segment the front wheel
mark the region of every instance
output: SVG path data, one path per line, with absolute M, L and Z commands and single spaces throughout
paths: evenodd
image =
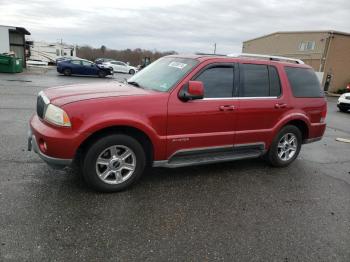
M 83 163 L 83 176 L 88 185 L 90 185 L 94 190 L 105 192 L 114 192 L 121 191 L 137 181 L 142 174 L 146 165 L 146 157 L 143 148 L 139 142 L 132 137 L 122 134 L 117 134 L 115 135 L 108 135 L 98 140 L 90 146 L 85 155 Z
M 101 70 L 98 72 L 98 76 L 101 78 L 107 77 L 106 76 L 106 72 Z
M 282 128 L 277 135 L 273 141 L 268 152 L 267 153 L 266 158 L 272 166 L 281 167 L 286 166 L 293 162 L 297 157 L 300 151 L 302 142 L 302 135 L 300 129 L 293 125 L 289 125 Z
M 64 69 L 63 73 L 65 76 L 69 76 L 73 73 L 72 72 L 70 68 L 65 68 L 67 69 Z
M 129 72 L 129 74 L 134 75 L 135 74 L 135 70 L 133 69 L 132 68 Z

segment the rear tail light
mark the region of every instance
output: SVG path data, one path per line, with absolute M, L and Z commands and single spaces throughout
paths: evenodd
M 327 113 L 327 107 L 325 107 L 322 112 L 321 114 L 320 123 L 325 123 L 325 121 Z

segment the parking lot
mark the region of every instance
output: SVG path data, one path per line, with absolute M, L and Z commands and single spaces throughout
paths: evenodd
M 107 82 L 121 80 L 130 75 L 120 74 L 104 79 L 89 77 L 61 77 L 53 70 L 41 71 L 37 70 L 20 74 L 0 74 L 0 81 L 0 226 L 0 261 L 75 261 L 80 260 L 109 261 L 211 261 L 215 260 L 230 261 L 350 261 L 350 144 L 334 141 L 338 137 L 350 139 L 350 113 L 339 113 L 336 107 L 337 98 L 328 97 L 327 133 L 322 141 L 304 146 L 298 159 L 287 168 L 272 168 L 260 159 L 242 161 L 176 169 L 154 169 L 141 178 L 138 184 L 123 193 L 101 194 L 89 190 L 78 175 L 71 170 L 52 170 L 32 152 L 27 152 L 27 128 L 28 120 L 35 110 L 36 96 L 39 91 L 47 87 L 77 83 Z

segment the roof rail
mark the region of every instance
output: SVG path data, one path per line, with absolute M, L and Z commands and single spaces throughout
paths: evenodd
M 260 58 L 275 61 L 282 61 L 291 62 L 299 64 L 304 64 L 304 62 L 302 60 L 293 58 L 278 56 L 267 55 L 255 54 L 246 53 L 242 53 L 240 54 L 229 54 L 226 56 L 235 57 L 241 57 L 256 58 Z

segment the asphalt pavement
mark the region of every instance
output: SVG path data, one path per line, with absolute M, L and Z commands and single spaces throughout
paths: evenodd
M 34 111 L 37 93 L 46 87 L 79 83 L 89 83 L 120 80 L 130 76 L 121 74 L 104 79 L 89 77 L 66 77 L 57 75 L 54 70 L 42 71 L 33 71 L 20 74 L 0 74 L 0 261 L 285 261 L 350 261 L 350 144 L 334 141 L 338 137 L 350 139 L 350 113 L 339 113 L 336 107 L 336 98 L 328 98 L 327 131 L 322 141 L 303 146 L 298 159 L 287 168 L 272 168 L 259 159 L 176 169 L 154 169 L 142 177 L 138 184 L 124 192 L 111 194 L 96 193 L 88 189 L 78 175 L 70 169 L 57 171 L 51 169 L 34 154 L 26 149 L 27 122 Z

